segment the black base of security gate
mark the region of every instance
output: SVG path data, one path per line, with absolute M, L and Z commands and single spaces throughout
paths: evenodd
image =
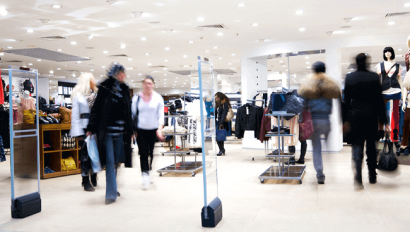
M 38 193 L 33 193 L 31 194 L 17 198 L 13 201 L 12 208 L 12 218 L 24 218 L 39 212 L 41 212 L 41 201 L 40 194 Z

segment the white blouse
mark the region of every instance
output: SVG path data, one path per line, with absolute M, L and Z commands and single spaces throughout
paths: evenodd
M 133 96 L 132 101 L 132 108 L 131 106 L 132 114 L 132 118 L 136 117 L 137 110 L 138 108 L 138 126 L 137 124 L 138 129 L 150 130 L 154 130 L 158 129 L 160 124 L 163 125 L 164 123 L 164 101 L 161 95 L 154 91 L 152 98 L 148 103 L 143 100 L 138 94 Z M 137 100 L 139 105 L 137 107 Z M 138 99 L 139 97 L 139 102 Z

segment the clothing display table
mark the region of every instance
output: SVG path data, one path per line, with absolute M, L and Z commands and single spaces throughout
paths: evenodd
M 190 173 L 194 177 L 196 174 L 196 172 L 202 169 L 202 162 L 198 161 L 197 160 L 197 152 L 193 152 L 195 153 L 195 161 L 193 162 L 189 162 L 185 161 L 185 157 L 186 155 L 190 155 L 192 151 L 186 150 L 183 145 L 182 148 L 177 149 L 176 143 L 175 140 L 175 136 L 183 136 L 188 135 L 193 133 L 177 133 L 176 130 L 176 123 L 174 123 L 174 133 L 168 134 L 164 134 L 164 136 L 173 136 L 174 142 L 174 146 L 176 147 L 172 147 L 171 151 L 165 152 L 162 153 L 163 157 L 166 154 L 173 154 L 174 156 L 174 164 L 168 166 L 157 170 L 157 171 L 161 177 L 163 172 L 164 173 Z M 191 116 L 181 115 L 177 115 L 175 116 L 165 116 L 165 118 L 174 118 L 189 117 Z M 177 163 L 176 159 L 178 153 L 181 157 L 181 162 Z
M 259 176 L 261 183 L 264 183 L 266 179 L 294 180 L 299 180 L 299 183 L 302 184 L 302 177 L 305 172 L 306 166 L 304 165 L 290 165 L 290 161 L 288 164 L 285 164 L 285 159 L 288 159 L 294 157 L 294 155 L 289 153 L 284 153 L 284 137 L 289 136 L 295 136 L 292 134 L 285 134 L 281 133 L 281 127 L 283 127 L 283 117 L 288 116 L 294 116 L 294 114 L 289 114 L 285 112 L 274 112 L 271 114 L 265 114 L 268 116 L 274 117 L 274 116 L 278 117 L 278 133 L 271 134 L 267 134 L 266 137 L 279 137 L 278 142 L 278 148 L 276 154 L 272 153 L 266 155 L 266 157 L 271 158 L 278 159 L 278 166 L 271 166 L 264 172 Z

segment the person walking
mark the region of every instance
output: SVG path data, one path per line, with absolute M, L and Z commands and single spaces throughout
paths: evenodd
M 130 93 L 129 88 L 124 82 L 126 78 L 125 69 L 122 65 L 116 64 L 111 67 L 107 74 L 108 78 L 101 83 L 98 87 L 99 91 L 94 104 L 92 108 L 89 123 L 87 127 L 87 135 L 97 134 L 98 140 L 98 148 L 100 157 L 101 165 L 106 167 L 106 204 L 114 203 L 120 194 L 117 190 L 117 184 L 116 179 L 118 164 L 125 163 L 125 167 L 132 167 L 131 144 L 132 129 L 131 110 Z
M 97 94 L 98 89 L 93 74 L 89 73 L 82 73 L 79 78 L 78 83 L 74 88 L 71 96 L 72 100 L 72 109 L 71 126 L 70 135 L 75 138 L 76 138 L 78 142 L 81 149 L 80 155 L 82 180 L 82 185 L 85 191 L 95 191 L 95 187 L 97 186 L 97 174 L 93 173 L 91 176 L 91 184 L 90 181 L 90 173 L 92 173 L 91 162 L 90 158 L 87 151 L 87 146 L 84 140 L 85 139 L 86 131 L 90 116 L 90 111 L 95 101 Z
M 299 91 L 299 95 L 305 99 L 305 103 L 309 110 L 310 110 L 313 123 L 314 132 L 312 137 L 313 151 L 313 161 L 317 176 L 318 184 L 325 184 L 325 177 L 321 151 L 321 136 L 324 135 L 327 141 L 331 126 L 329 116 L 331 114 L 333 105 L 332 100 L 340 98 L 341 93 L 337 82 L 325 74 L 326 70 L 325 64 L 319 61 L 313 64 L 312 69 L 314 73 L 306 82 L 302 84 Z
M 154 79 L 150 76 L 146 76 L 143 80 L 143 91 L 132 98 L 132 117 L 133 123 L 132 123 L 134 134 L 136 137 L 139 151 L 142 176 L 143 190 L 148 190 L 151 182 L 150 173 L 152 169 L 153 153 L 155 142 L 157 137 L 161 141 L 165 140 L 162 132 L 164 121 L 164 101 L 161 95 L 154 91 L 155 83 Z
M 229 132 L 229 123 L 225 121 L 226 117 L 231 106 L 229 98 L 224 94 L 220 92 L 215 93 L 216 111 L 216 115 L 215 119 L 216 121 L 216 125 L 218 129 L 224 129 Z M 224 141 L 217 141 L 217 142 L 219 149 L 219 153 L 216 155 L 219 156 L 225 155 Z
M 346 76 L 345 87 L 345 103 L 346 111 L 344 114 L 346 121 L 344 125 L 344 131 L 350 131 L 353 143 L 352 156 L 353 168 L 355 175 L 354 179 L 356 187 L 363 187 L 362 182 L 362 162 L 364 154 L 364 144 L 366 143 L 367 164 L 369 175 L 369 182 L 374 185 L 377 181 L 376 173 L 377 161 L 376 142 L 378 139 L 378 128 L 379 123 L 384 124 L 387 132 L 390 132 L 382 92 L 382 88 L 379 76 L 375 73 L 371 72 L 366 68 L 368 57 L 363 53 L 356 56 L 357 71 L 351 73 Z

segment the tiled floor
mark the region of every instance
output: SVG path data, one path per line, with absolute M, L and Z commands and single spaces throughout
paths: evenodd
M 347 147 L 340 153 L 324 154 L 326 184 L 317 186 L 310 152 L 307 156 L 307 172 L 301 185 L 294 183 L 259 183 L 258 176 L 275 162 L 263 158 L 263 150 L 242 150 L 240 144 L 227 144 L 227 155 L 219 158 L 219 195 L 223 203 L 223 219 L 215 229 L 201 228 L 200 212 L 203 205 L 203 180 L 201 171 L 194 177 L 183 175 L 177 177 L 170 175 L 159 177 L 157 173 L 152 173 L 154 183 L 149 191 L 142 191 L 138 154 L 134 156 L 134 169 L 121 169 L 118 175 L 120 196 L 116 203 L 106 206 L 104 202 L 105 190 L 105 173 L 100 174 L 97 190 L 91 193 L 83 191 L 80 184 L 80 175 L 41 180 L 42 212 L 24 219 L 10 219 L 10 177 L 9 162 L 0 163 L 0 231 L 156 231 L 259 231 L 296 231 L 351 232 L 355 231 L 366 232 L 388 231 L 392 232 L 409 231 L 410 193 L 410 166 L 400 166 L 401 175 L 394 178 L 387 178 L 379 174 L 377 185 L 369 185 L 365 178 L 365 190 L 355 191 L 353 185 L 353 176 L 351 168 L 351 149 Z M 173 157 L 156 155 L 154 162 L 154 170 L 173 164 Z M 367 177 L 367 168 L 363 168 L 364 177 Z M 251 161 L 250 155 L 258 157 Z

